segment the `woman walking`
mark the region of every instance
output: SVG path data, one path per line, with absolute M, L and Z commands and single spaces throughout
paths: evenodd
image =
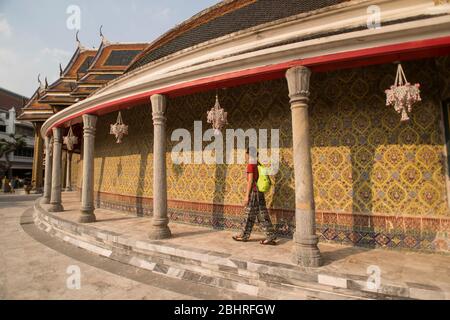
M 241 241 L 245 242 L 249 240 L 256 218 L 257 218 L 265 233 L 267 239 L 259 241 L 263 245 L 276 245 L 276 235 L 266 206 L 264 194 L 258 190 L 257 183 L 259 177 L 258 168 L 258 155 L 256 150 L 247 149 L 246 153 L 247 171 L 247 183 L 246 194 L 244 200 L 245 213 L 247 217 L 244 229 L 241 234 L 231 237 L 236 241 Z

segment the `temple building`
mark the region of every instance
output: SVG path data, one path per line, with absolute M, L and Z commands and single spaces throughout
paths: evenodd
M 112 44 L 103 38 L 99 50 L 77 51 L 59 80 L 38 90 L 22 116 L 41 124 L 41 139 L 45 139 L 45 181 L 43 203 L 49 203 L 49 211 L 60 212 L 64 210 L 61 193 L 66 185 L 80 192 L 80 223 L 96 223 L 95 208 L 107 208 L 127 212 L 131 215 L 152 216 L 152 227 L 148 231 L 149 239 L 163 239 L 171 236 L 170 223 L 180 222 L 222 229 L 240 229 L 244 218 L 242 203 L 245 191 L 245 167 L 241 164 L 174 163 L 171 150 L 180 141 L 171 138 L 176 129 L 185 129 L 195 136 L 195 123 L 201 122 L 203 130 L 211 128 L 206 115 L 217 99 L 229 116 L 222 134 L 228 129 L 279 129 L 279 171 L 272 177 L 273 185 L 265 198 L 279 237 L 294 238 L 294 258 L 300 265 L 316 267 L 323 263 L 317 242 L 334 242 L 358 246 L 449 252 L 450 213 L 448 143 L 450 136 L 450 5 L 445 1 L 417 0 L 376 1 L 306 0 L 226 0 L 205 10 L 173 28 L 150 44 Z M 387 105 L 386 90 L 406 79 L 409 95 L 404 104 Z M 122 137 L 111 135 L 111 126 L 117 123 L 128 126 Z M 187 156 L 193 158 L 207 146 L 206 141 Z M 75 137 L 69 151 L 66 137 Z
M 107 82 L 122 74 L 135 56 L 143 50 L 146 45 L 137 43 L 113 43 L 107 40 L 102 33 L 99 49 L 91 49 L 82 45 L 76 34 L 77 48 L 64 70 L 60 64 L 60 77 L 53 83 L 49 85 L 46 78 L 43 84 L 39 78 L 39 87 L 24 108 L 19 118 L 34 123 L 36 130 L 35 143 L 36 147 L 33 164 L 33 179 L 36 183 L 36 190 L 42 192 L 44 184 L 44 173 L 45 159 L 44 140 L 40 133 L 42 124 L 52 115 L 84 99 Z M 72 155 L 76 154 L 75 158 L 79 160 L 80 144 L 76 144 L 70 151 L 65 144 L 62 150 L 62 164 L 61 187 L 67 191 L 72 191 L 72 180 L 76 184 L 77 175 L 72 179 Z M 78 134 L 82 131 L 79 126 L 74 126 L 73 130 Z

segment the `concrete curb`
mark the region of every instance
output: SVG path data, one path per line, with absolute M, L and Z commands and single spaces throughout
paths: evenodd
M 307 298 L 356 299 L 450 299 L 450 293 L 443 292 L 440 288 L 411 283 L 404 285 L 382 283 L 376 291 L 368 288 L 367 277 L 337 273 L 325 272 L 319 268 L 306 268 L 293 265 L 261 260 L 251 259 L 246 260 L 224 253 L 178 245 L 161 241 L 139 240 L 114 232 L 100 229 L 91 224 L 80 224 L 65 219 L 57 214 L 49 213 L 41 206 L 39 197 L 34 204 L 34 222 L 42 230 L 73 245 L 102 256 L 171 277 L 205 283 L 209 285 L 229 288 L 239 292 L 271 299 L 278 298 L 293 298 L 297 295 L 303 293 Z M 280 296 L 280 292 L 287 293 Z

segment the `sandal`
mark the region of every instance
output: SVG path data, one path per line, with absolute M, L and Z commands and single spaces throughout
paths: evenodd
M 236 241 L 247 242 L 248 240 L 249 239 L 242 237 L 244 236 L 232 236 L 232 239 Z
M 261 240 L 260 243 L 262 245 L 275 245 L 277 244 L 275 240 L 270 240 L 264 239 L 266 240 Z

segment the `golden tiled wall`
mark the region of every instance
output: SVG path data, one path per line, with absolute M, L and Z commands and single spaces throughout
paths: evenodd
M 82 187 L 81 186 L 81 180 L 80 178 L 82 174 L 81 166 L 82 164 L 80 156 L 81 155 L 77 153 L 73 153 L 72 156 L 72 165 L 71 170 L 72 186 Z
M 422 102 L 414 106 L 410 121 L 403 123 L 399 122 L 400 116 L 394 112 L 392 107 L 386 107 L 384 90 L 393 83 L 396 69 L 395 65 L 385 65 L 318 75 L 313 79 L 312 98 L 311 128 L 313 139 L 313 162 L 317 208 L 326 211 L 365 212 L 416 215 L 439 215 L 448 214 L 446 202 L 445 174 L 443 154 L 443 134 L 440 126 L 441 104 L 439 97 L 439 81 L 433 60 L 403 63 L 407 79 L 413 83 L 420 82 L 422 93 Z
M 423 101 L 415 106 L 409 122 L 400 123 L 400 116 L 390 107 L 386 107 L 384 90 L 393 83 L 396 70 L 395 65 L 386 65 L 327 73 L 313 74 L 311 81 L 311 104 L 310 115 L 315 196 L 317 210 L 341 212 L 368 212 L 395 215 L 448 215 L 446 202 L 445 171 L 442 155 L 444 143 L 440 125 L 439 79 L 434 60 L 417 61 L 403 64 L 408 80 L 421 83 Z M 129 125 L 129 134 L 121 144 L 116 144 L 113 136 L 109 135 L 109 125 L 115 122 L 116 113 L 101 117 L 98 121 L 95 162 L 95 189 L 101 192 L 133 196 L 152 197 L 152 130 L 151 109 L 150 105 L 136 107 L 122 112 L 124 122 Z M 292 166 L 292 153 L 291 118 L 287 87 L 284 79 L 219 90 L 221 105 L 229 112 L 229 128 L 280 128 L 281 170 L 275 177 L 275 185 L 268 196 L 268 207 L 280 209 L 294 209 L 294 182 Z M 241 204 L 245 185 L 245 167 L 241 165 L 174 165 L 168 152 L 167 157 L 168 191 L 169 199 L 204 203 L 231 204 Z M 193 121 L 202 120 L 204 130 L 210 126 L 206 123 L 206 113 L 214 104 L 215 91 L 169 99 L 167 115 L 168 151 L 175 144 L 169 140 L 171 132 L 178 128 L 185 128 L 193 132 Z

